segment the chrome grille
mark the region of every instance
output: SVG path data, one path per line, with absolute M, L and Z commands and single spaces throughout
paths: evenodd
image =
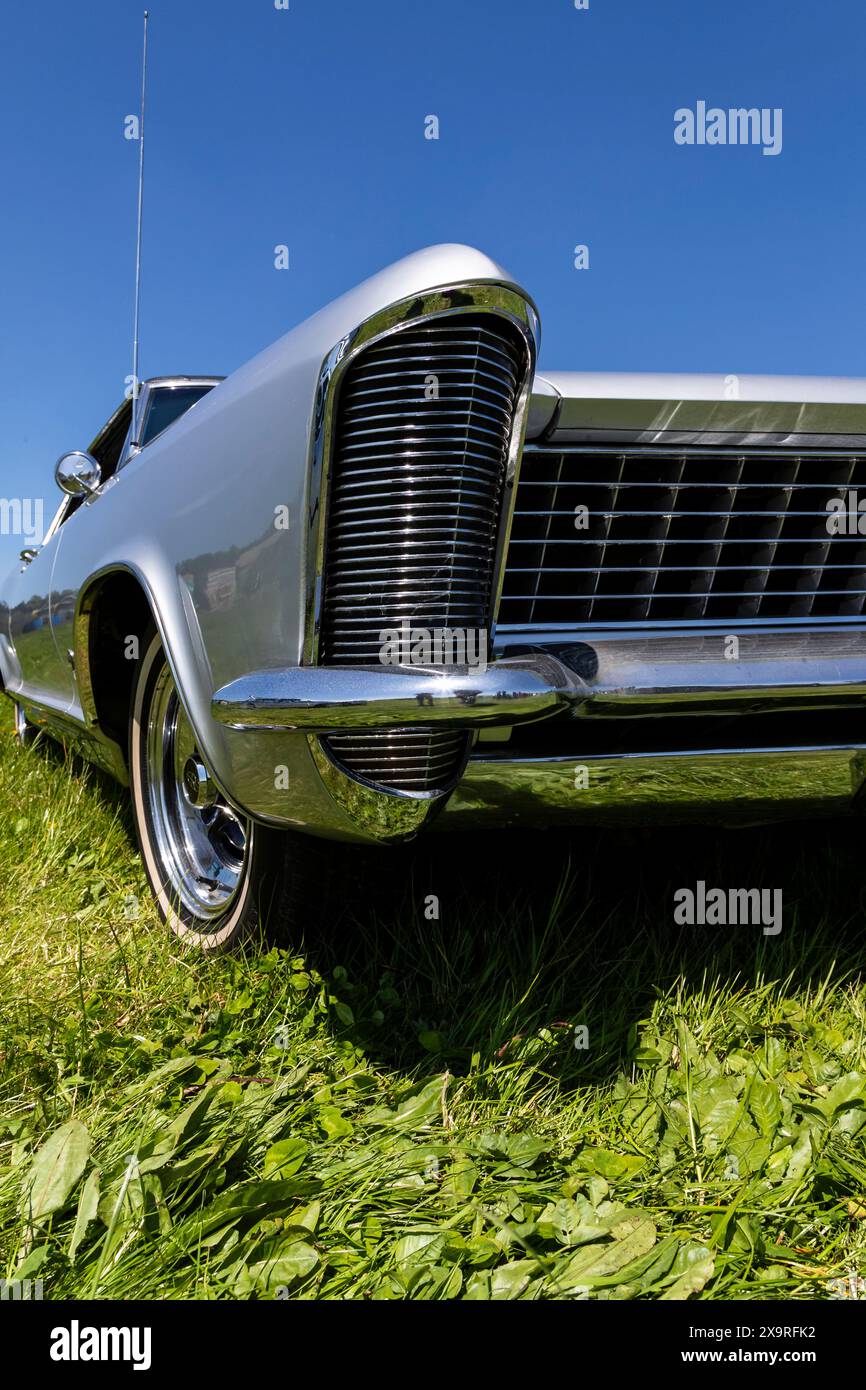
M 499 316 L 466 313 L 408 326 L 365 348 L 347 371 L 337 400 L 329 487 L 319 657 L 323 664 L 379 664 L 384 632 L 408 623 L 412 628 L 486 631 L 490 622 L 495 559 L 510 439 L 521 380 L 525 370 L 525 350 L 517 332 Z M 329 740 L 330 749 L 350 769 L 382 785 L 414 791 L 446 786 L 459 772 L 466 746 L 466 735 L 402 731 Z
M 416 626 L 485 628 L 488 624 L 497 526 L 520 369 L 516 346 L 494 321 L 460 317 L 400 331 L 367 349 L 350 369 L 340 394 L 330 489 L 320 660 L 333 663 L 378 663 L 383 630 L 399 626 L 404 618 Z M 433 377 L 438 383 L 438 398 L 427 399 Z
M 698 448 L 677 451 L 655 447 L 631 450 L 589 445 L 563 448 L 527 447 L 524 453 L 499 618 L 500 625 L 569 625 L 647 621 L 741 620 L 861 616 L 866 598 L 866 536 L 828 533 L 827 501 L 857 489 L 866 499 L 866 455 L 840 451 L 749 450 Z

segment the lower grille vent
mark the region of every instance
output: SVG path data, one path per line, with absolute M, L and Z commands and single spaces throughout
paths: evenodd
M 448 786 L 461 772 L 468 748 L 466 734 L 459 731 L 437 731 L 418 729 L 400 729 L 351 734 L 336 734 L 328 737 L 326 743 L 333 757 L 355 775 L 368 782 L 401 790 L 422 793 L 431 793 Z

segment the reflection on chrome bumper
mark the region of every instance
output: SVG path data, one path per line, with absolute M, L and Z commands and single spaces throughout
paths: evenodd
M 436 826 L 444 830 L 518 825 L 633 824 L 746 824 L 816 815 L 839 815 L 862 808 L 860 792 L 866 778 L 866 747 L 772 748 L 749 750 L 709 750 L 571 758 L 474 757 Z
M 811 705 L 866 696 L 866 629 L 834 626 L 810 630 L 788 626 L 774 630 L 721 628 L 714 632 L 665 631 L 583 635 L 576 647 L 547 633 L 552 649 L 588 672 L 588 702 L 581 713 L 610 716 L 676 713 L 705 709 L 742 709 L 744 705 Z
M 242 678 L 215 692 L 212 708 L 215 719 L 232 728 L 299 730 L 310 734 L 355 729 L 427 725 L 473 728 L 486 725 L 508 726 L 546 717 L 567 704 L 585 698 L 586 687 L 579 675 L 554 657 L 541 653 L 528 658 L 508 658 L 483 668 L 363 667 L 302 667 L 259 672 Z

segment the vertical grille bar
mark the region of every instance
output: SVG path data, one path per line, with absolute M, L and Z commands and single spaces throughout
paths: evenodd
M 676 507 L 680 484 L 686 464 L 685 456 L 679 460 L 678 465 L 675 469 L 675 475 L 672 485 L 672 495 L 670 503 L 670 509 L 665 515 L 663 529 L 658 542 L 657 568 L 653 570 L 650 590 L 647 604 L 648 608 L 658 584 L 658 578 L 664 565 L 665 547 L 670 532 L 671 524 Z
M 718 569 L 737 500 L 737 490 L 741 484 L 745 463 L 745 459 L 741 457 L 735 461 L 736 475 L 733 481 L 726 486 L 727 506 L 721 512 L 721 529 L 714 548 L 713 564 L 706 593 L 700 604 L 700 616 L 705 616 L 708 604 L 719 573 Z M 763 586 L 766 582 L 766 574 L 763 574 Z
M 589 606 L 589 615 L 593 614 L 595 607 L 595 599 L 598 594 L 607 543 L 610 536 L 612 522 L 615 515 L 620 486 L 623 480 L 623 475 L 625 464 L 625 458 L 620 456 L 616 479 L 614 483 L 609 501 L 609 511 L 603 520 L 599 559 Z M 559 479 L 562 479 L 562 470 L 567 460 L 563 457 L 560 464 Z

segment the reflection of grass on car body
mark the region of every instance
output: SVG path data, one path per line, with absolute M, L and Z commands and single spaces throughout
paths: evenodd
M 856 827 L 788 827 L 779 831 L 440 836 L 415 856 L 407 892 L 346 905 L 346 920 L 289 953 L 259 949 L 206 961 L 184 952 L 157 922 L 135 857 L 122 792 L 46 747 L 14 748 L 8 706 L 0 701 L 0 1085 L 0 1273 L 42 1279 L 45 1297 L 710 1298 L 828 1298 L 841 1277 L 866 1274 L 866 1077 L 860 838 Z M 783 886 L 787 913 L 780 937 L 765 937 L 759 927 L 675 927 L 672 890 L 700 878 L 714 884 Z M 411 864 L 406 854 L 381 857 L 383 876 L 392 884 Z
M 49 690 L 56 681 L 56 669 L 59 658 L 53 629 L 47 622 L 27 636 L 28 650 L 29 676 L 32 685 L 38 688 L 42 686 Z

